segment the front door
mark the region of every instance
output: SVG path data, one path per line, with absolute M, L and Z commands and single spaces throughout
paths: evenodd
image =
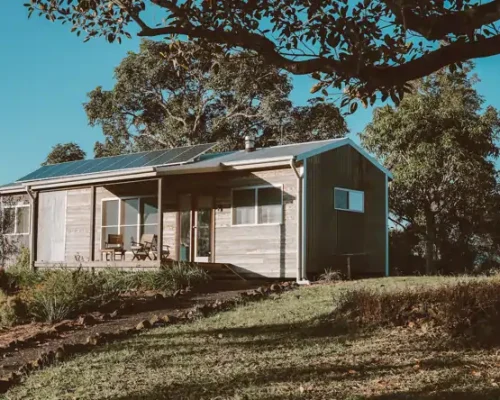
M 182 261 L 207 262 L 213 261 L 212 253 L 213 233 L 213 196 L 203 195 L 193 195 L 187 194 L 180 197 L 180 205 L 181 209 L 179 217 L 179 234 L 180 240 L 179 259 Z

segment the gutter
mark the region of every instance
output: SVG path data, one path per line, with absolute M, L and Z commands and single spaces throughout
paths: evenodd
M 64 188 L 100 183 L 104 185 L 108 184 L 119 183 L 125 180 L 148 178 L 156 177 L 158 173 L 154 172 L 138 173 L 132 174 L 127 174 L 115 175 L 107 177 L 102 177 L 89 178 L 78 180 L 52 181 L 52 183 L 48 182 L 39 182 L 41 183 L 37 186 L 32 187 L 37 190 L 47 189 Z
M 145 168 L 141 167 L 142 168 L 137 168 L 125 170 L 108 171 L 101 173 L 90 173 L 78 175 L 70 175 L 62 177 L 51 179 L 36 179 L 28 181 L 21 181 L 17 183 L 35 185 L 39 184 L 42 185 L 47 185 L 60 183 L 75 182 L 83 181 L 91 179 L 100 179 L 112 177 L 118 177 L 130 175 L 138 175 L 136 174 L 155 172 L 155 167 L 149 167 Z
M 305 216 L 306 212 L 305 205 L 305 192 L 303 189 L 303 183 L 305 179 L 305 168 L 300 173 L 296 164 L 296 159 L 294 156 L 290 161 L 290 166 L 297 177 L 297 261 L 296 259 L 297 265 L 296 282 L 300 285 L 307 285 L 311 283 L 306 278 L 306 267 L 305 263 L 306 245 L 305 247 L 306 241 Z

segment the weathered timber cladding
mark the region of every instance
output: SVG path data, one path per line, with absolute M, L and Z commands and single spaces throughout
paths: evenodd
M 297 226 L 297 178 L 291 168 L 260 171 L 236 174 L 226 174 L 224 181 L 218 184 L 216 203 L 217 208 L 215 219 L 215 261 L 221 263 L 230 263 L 240 268 L 243 274 L 280 278 L 296 278 Z M 231 189 L 241 187 L 263 185 L 283 185 L 283 223 L 279 225 L 232 226 Z
M 307 266 L 308 272 L 318 273 L 327 268 L 345 269 L 346 259 L 342 254 L 351 253 L 363 253 L 367 255 L 352 258 L 353 273 L 364 274 L 383 274 L 385 269 L 385 175 L 352 147 L 345 146 L 307 159 Z M 364 213 L 334 210 L 334 187 L 364 191 L 365 203 Z
M 85 261 L 89 261 L 91 256 L 90 251 L 90 229 L 91 207 L 91 188 L 84 188 L 80 189 L 67 190 L 66 223 L 65 262 Z
M 66 261 L 65 256 L 66 226 L 66 215 L 67 191 L 55 191 L 53 192 L 44 192 L 39 194 L 39 210 L 37 244 L 37 261 L 56 262 L 58 263 Z

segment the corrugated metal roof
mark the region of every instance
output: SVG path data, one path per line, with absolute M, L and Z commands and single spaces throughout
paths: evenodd
M 254 152 L 249 152 L 244 150 L 238 151 L 219 153 L 202 154 L 189 162 L 179 165 L 161 165 L 153 167 L 153 173 L 170 174 L 206 172 L 211 171 L 221 171 L 232 166 L 243 165 L 248 165 L 278 161 L 286 161 L 291 158 L 301 161 L 317 154 L 337 148 L 346 145 L 350 145 L 362 154 L 379 169 L 392 178 L 392 174 L 375 159 L 371 156 L 360 146 L 348 138 L 339 138 L 335 139 L 277 146 L 265 148 L 257 148 Z M 116 176 L 117 179 L 123 178 L 124 173 L 122 169 L 117 169 L 106 173 L 107 178 Z M 18 187 L 22 189 L 23 185 L 16 182 L 11 184 L 0 187 L 0 191 L 10 191 Z M 101 174 L 95 173 L 88 176 L 76 176 L 74 180 L 89 179 L 97 180 L 101 178 Z M 47 181 L 51 183 L 58 182 L 58 177 L 50 177 Z M 68 185 L 70 187 L 72 177 L 67 177 Z M 36 181 L 34 185 L 43 184 L 43 179 L 42 182 Z M 28 180 L 24 185 L 32 185 Z
M 243 150 L 226 153 L 212 154 L 210 158 L 206 159 L 202 158 L 197 162 L 180 166 L 162 167 L 157 170 L 166 172 L 170 170 L 181 171 L 216 168 L 222 165 L 229 165 L 239 163 L 257 163 L 266 160 L 271 160 L 275 159 L 296 157 L 312 151 L 319 150 L 324 147 L 337 143 L 347 142 L 345 138 L 334 139 L 277 146 L 265 148 L 258 148 L 254 151 L 250 152 Z

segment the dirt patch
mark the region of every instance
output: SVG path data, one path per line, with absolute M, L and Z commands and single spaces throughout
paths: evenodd
M 99 312 L 88 314 L 75 320 L 64 321 L 54 325 L 36 323 L 18 326 L 0 334 L 0 379 L 7 379 L 27 364 L 39 359 L 42 355 L 65 346 L 83 343 L 91 336 L 110 334 L 121 330 L 138 326 L 141 322 L 152 319 L 156 316 L 162 317 L 166 315 L 173 319 L 185 316 L 187 311 L 210 305 L 216 302 L 222 302 L 237 298 L 246 293 L 255 289 L 259 290 L 261 283 L 257 282 L 214 282 L 201 290 L 190 292 L 182 292 L 171 298 L 164 298 L 153 293 L 140 297 L 130 297 L 120 304 L 108 304 Z

